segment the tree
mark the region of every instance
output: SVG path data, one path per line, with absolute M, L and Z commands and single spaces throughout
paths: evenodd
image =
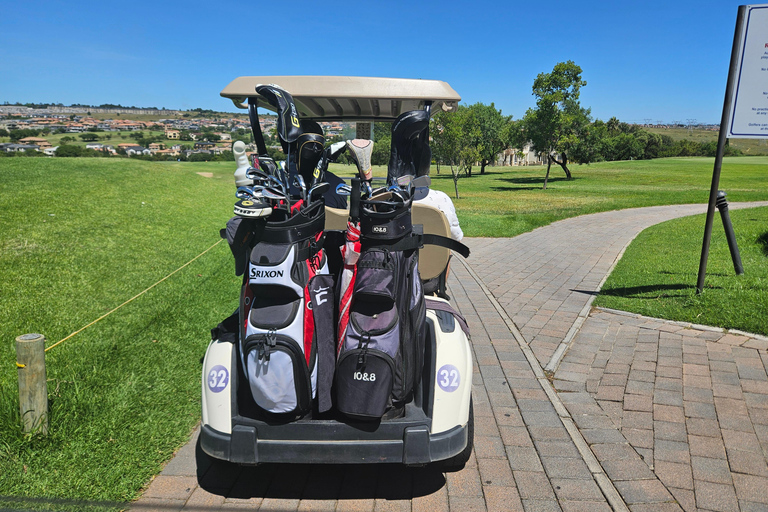
M 511 116 L 503 116 L 500 110 L 496 109 L 493 103 L 486 105 L 481 103 L 477 103 L 467 107 L 474 112 L 474 121 L 477 122 L 479 130 L 478 137 L 475 141 L 480 156 L 481 174 L 484 174 L 486 166 L 494 162 L 498 154 L 505 150 L 508 146 L 508 138 L 509 125 L 511 121 Z
M 533 148 L 540 153 L 547 155 L 548 165 L 544 185 L 546 187 L 552 161 L 560 165 L 569 180 L 573 177 L 567 165 L 570 158 L 578 163 L 589 163 L 596 150 L 597 137 L 590 133 L 591 122 L 589 109 L 582 108 L 579 102 L 580 87 L 586 86 L 586 81 L 581 79 L 581 68 L 572 61 L 557 63 L 551 73 L 540 73 L 535 80 L 533 86 L 533 95 L 537 98 L 536 107 L 527 111 L 522 126 L 527 140 L 531 141 Z
M 55 153 L 57 157 L 78 157 L 83 156 L 84 148 L 78 146 L 68 145 L 61 145 L 57 148 Z
M 442 162 L 450 166 L 454 183 L 456 199 L 459 199 L 458 182 L 462 176 L 471 176 L 471 169 L 475 162 L 479 161 L 481 157 L 476 141 L 481 138 L 480 127 L 475 111 L 465 106 L 460 105 L 455 113 L 439 111 L 434 115 L 430 128 L 433 142 L 433 155 Z
M 86 132 L 87 133 L 83 133 L 79 134 L 79 136 L 83 141 L 87 142 L 91 142 L 95 141 L 99 139 L 98 135 L 94 133 Z

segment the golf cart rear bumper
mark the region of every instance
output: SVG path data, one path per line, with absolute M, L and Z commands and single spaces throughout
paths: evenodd
M 333 422 L 322 425 L 307 425 L 298 428 L 296 432 L 305 434 L 299 439 L 264 439 L 259 437 L 258 426 L 234 425 L 232 434 L 222 433 L 204 424 L 201 429 L 200 442 L 203 451 L 215 458 L 241 464 L 274 463 L 319 463 L 342 464 L 379 463 L 402 463 L 408 465 L 422 465 L 450 458 L 462 451 L 467 445 L 467 426 L 457 426 L 445 432 L 430 435 L 428 425 L 416 425 L 406 426 L 400 432 L 400 437 L 364 439 L 366 432 L 358 432 L 360 439 L 351 439 L 346 435 L 338 436 L 346 439 L 327 439 L 327 435 L 339 430 L 346 431 L 350 426 Z M 313 433 L 318 435 L 314 440 L 310 437 Z

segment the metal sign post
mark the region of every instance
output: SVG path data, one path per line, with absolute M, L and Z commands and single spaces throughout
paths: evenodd
M 733 43 L 729 70 L 712 179 L 697 284 L 697 293 L 702 293 L 705 277 L 724 150 L 727 138 L 768 138 L 768 89 L 765 85 L 768 77 L 768 4 L 759 5 L 739 6 Z

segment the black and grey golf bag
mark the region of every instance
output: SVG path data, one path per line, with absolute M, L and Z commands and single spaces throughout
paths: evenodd
M 348 324 L 339 351 L 335 376 L 337 409 L 344 414 L 357 418 L 374 420 L 391 415 L 397 415 L 412 396 L 415 383 L 420 379 L 423 363 L 426 314 L 424 298 L 418 270 L 418 242 L 414 243 L 411 219 L 410 200 L 394 206 L 375 201 L 361 201 L 360 222 L 362 251 L 358 260 Z
M 327 258 L 323 249 L 325 213 L 323 202 L 319 201 L 309 207 L 298 211 L 284 221 L 267 220 L 250 252 L 244 279 L 240 307 L 241 337 L 241 361 L 254 401 L 263 411 L 290 416 L 301 416 L 310 411 L 317 391 L 317 349 L 319 336 L 329 337 L 330 345 L 334 344 L 334 281 L 328 270 Z

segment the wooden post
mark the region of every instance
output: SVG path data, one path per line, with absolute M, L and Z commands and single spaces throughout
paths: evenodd
M 25 334 L 16 338 L 16 346 L 19 392 L 20 413 L 22 421 L 24 433 L 39 433 L 46 435 L 48 431 L 48 403 L 45 358 L 45 337 L 40 334 Z

